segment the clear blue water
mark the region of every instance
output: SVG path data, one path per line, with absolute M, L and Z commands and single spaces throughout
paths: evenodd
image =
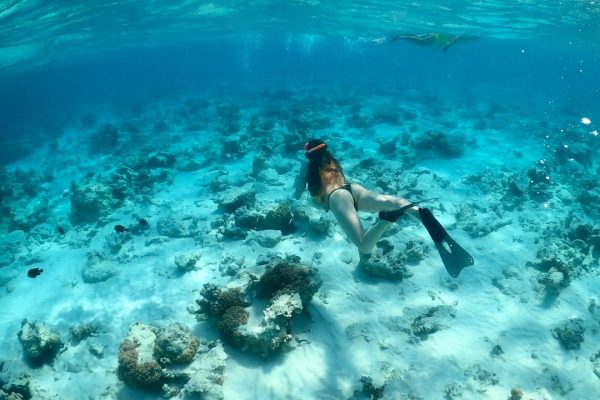
M 276 255 L 299 254 L 304 262 L 319 265 L 323 285 L 300 345 L 274 363 L 241 355 L 229 346 L 224 391 L 226 399 L 349 398 L 363 375 L 373 376 L 379 384 L 387 373 L 389 398 L 508 398 L 513 385 L 521 387 L 530 398 L 581 399 L 600 388 L 598 288 L 599 240 L 600 1 L 318 1 L 179 2 L 149 1 L 99 2 L 0 1 L 0 307 L 8 310 L 0 319 L 0 389 L 8 382 L 7 369 L 29 373 L 34 399 L 64 398 L 66 392 L 95 399 L 149 399 L 158 396 L 126 387 L 115 375 L 119 346 L 133 321 L 159 324 L 168 319 L 184 322 L 197 335 L 216 340 L 218 332 L 185 311 L 205 281 L 224 285 L 234 280 L 214 267 L 230 256 L 246 256 L 247 269 L 257 273 L 256 259 L 269 251 L 240 237 L 222 241 L 226 215 L 217 205 L 225 188 L 253 186 L 264 209 L 290 197 L 304 141 L 312 136 L 325 138 L 352 180 L 379 191 L 420 199 L 440 197 L 431 207 L 474 256 L 477 264 L 457 280 L 447 278 L 433 247 L 406 283 L 371 281 L 352 271 L 358 258 L 334 220 L 324 236 L 300 227 L 275 246 Z M 99 322 L 102 332 L 95 340 L 104 347 L 104 359 L 73 343 L 53 364 L 31 368 L 16 337 L 24 317 L 54 325 L 65 339 L 76 322 Z M 426 296 L 434 306 L 450 307 L 448 329 L 421 343 L 405 326 Z M 112 184 L 110 199 L 119 198 L 109 211 L 79 219 L 73 198 L 76 186 L 94 192 L 94 183 Z M 552 332 L 563 320 L 583 317 L 587 337 L 578 349 L 563 349 Z M 198 248 L 210 269 L 171 273 L 173 256 Z M 93 284 L 81 276 L 96 252 L 120 272 Z M 134 230 L 132 241 L 114 245 L 113 224 L 133 224 L 140 216 L 151 221 L 149 234 Z M 197 223 L 197 231 L 187 236 L 156 234 L 157 222 L 169 216 L 184 224 Z M 396 35 L 420 35 L 431 32 L 462 38 L 444 50 L 444 43 L 421 45 L 409 40 L 389 40 Z M 123 176 L 150 171 L 159 177 L 152 183 L 122 188 Z M 421 226 L 406 224 L 393 233 L 394 244 L 424 233 Z M 152 168 L 141 161 L 161 150 L 178 161 Z M 457 154 L 428 137 L 437 134 L 462 138 Z M 305 197 L 292 205 L 308 215 L 326 215 Z M 107 124 L 119 132 L 118 144 L 107 144 L 97 137 Z M 473 365 L 484 366 L 500 383 L 488 383 Z M 331 378 L 318 374 L 322 348 Z M 503 345 L 505 358 L 488 355 L 494 344 Z M 33 266 L 46 271 L 32 280 L 24 275 Z M 555 269 L 569 276 L 552 289 Z M 450 352 L 464 335 L 466 349 Z M 266 153 L 265 170 L 253 164 Z M 56 234 L 57 225 L 66 228 L 66 236 Z M 187 170 L 183 159 L 197 162 Z M 376 219 L 360 214 L 369 225 Z M 398 148 L 385 150 L 394 139 Z
M 533 102 L 567 105 L 584 113 L 597 112 L 599 49 L 598 4 L 590 1 L 557 1 L 550 4 L 532 1 L 474 2 L 422 2 L 399 6 L 385 1 L 352 3 L 298 1 L 273 5 L 267 2 L 186 3 L 174 6 L 158 2 L 82 5 L 64 2 L 6 1 L 0 10 L 0 84 L 2 88 L 0 126 L 2 139 L 46 131 L 51 135 L 60 134 L 71 114 L 83 108 L 116 107 L 213 85 L 232 84 L 259 85 L 280 83 L 309 82 L 333 85 L 350 83 L 354 85 L 413 87 L 437 96 L 451 90 L 470 90 L 497 100 L 530 98 Z M 423 33 L 431 31 L 477 36 L 478 41 L 457 45 L 445 54 L 408 43 L 395 43 L 385 46 L 371 46 L 364 40 L 400 33 Z

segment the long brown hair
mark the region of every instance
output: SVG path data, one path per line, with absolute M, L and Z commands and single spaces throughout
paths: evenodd
M 311 196 L 319 198 L 324 195 L 324 183 L 322 179 L 321 171 L 333 167 L 340 175 L 344 182 L 345 178 L 340 162 L 327 150 L 327 146 L 324 141 L 317 139 L 312 139 L 307 142 L 305 146 L 306 156 L 309 160 L 309 162 L 306 179 Z

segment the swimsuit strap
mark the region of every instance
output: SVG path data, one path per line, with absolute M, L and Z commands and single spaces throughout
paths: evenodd
M 353 204 L 356 211 L 358 211 L 358 206 L 355 198 L 353 192 L 352 194 L 351 183 L 347 183 L 335 189 L 330 192 L 327 198 L 327 202 L 328 210 L 330 209 L 329 202 L 331 195 L 336 191 L 342 189 L 347 190 L 351 195 L 353 199 Z

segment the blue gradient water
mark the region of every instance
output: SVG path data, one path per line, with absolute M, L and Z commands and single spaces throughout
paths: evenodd
M 0 11 L 1 42 L 0 73 L 1 98 L 0 133 L 5 139 L 47 131 L 52 135 L 59 134 L 71 113 L 80 108 L 118 107 L 199 87 L 227 84 L 271 84 L 282 82 L 317 82 L 321 84 L 344 84 L 410 87 L 436 95 L 451 90 L 468 90 L 503 101 L 507 95 L 514 100 L 526 97 L 538 103 L 567 105 L 587 113 L 597 106 L 599 66 L 598 4 L 588 1 L 558 1 L 551 4 L 521 1 L 472 3 L 447 1 L 399 6 L 384 2 L 362 2 L 358 8 L 354 3 L 302 2 L 275 5 L 268 2 L 167 5 L 160 2 L 125 2 L 118 4 L 75 5 L 70 2 L 53 2 L 52 6 L 39 2 L 14 1 L 5 3 Z M 400 33 L 423 33 L 431 31 L 477 36 L 480 40 L 455 46 L 446 54 L 408 43 L 372 46 L 367 39 Z
M 205 282 L 231 283 L 218 264 L 229 256 L 246 256 L 248 271 L 268 250 L 249 240 L 221 238 L 227 216 L 218 205 L 223 190 L 251 185 L 265 208 L 285 199 L 302 211 L 333 221 L 325 236 L 298 230 L 277 244 L 273 253 L 301 255 L 303 262 L 319 265 L 324 285 L 309 310 L 310 320 L 297 347 L 273 363 L 243 355 L 230 347 L 223 389 L 225 399 L 349 399 L 365 374 L 386 385 L 389 398 L 508 398 L 512 387 L 520 386 L 531 399 L 593 399 L 600 385 L 598 292 L 599 240 L 600 1 L 395 1 L 190 1 L 56 2 L 0 0 L 0 264 L 0 373 L 15 369 L 31 375 L 32 399 L 78 398 L 109 399 L 151 399 L 157 396 L 126 387 L 115 375 L 119 346 L 133 322 L 181 321 L 198 334 L 217 339 L 215 327 L 195 320 L 186 309 Z M 353 271 L 358 255 L 332 218 L 306 199 L 290 200 L 294 177 L 303 158 L 301 144 L 313 135 L 326 139 L 354 183 L 413 199 L 441 198 L 430 206 L 476 260 L 456 281 L 447 277 L 433 247 L 420 264 L 408 266 L 415 275 L 401 282 L 372 281 Z M 104 359 L 73 343 L 51 365 L 30 369 L 16 336 L 24 317 L 57 326 L 64 338 L 76 322 L 101 321 Z M 100 217 L 83 223 L 74 217 L 74 188 L 119 182 L 125 174 L 148 173 L 141 160 L 156 153 L 173 155 L 176 166 L 156 167 L 160 177 Z M 455 308 L 445 328 L 420 341 L 407 326 L 423 305 Z M 109 247 L 114 223 L 133 224 L 140 216 L 149 219 L 152 232 L 124 244 L 124 252 Z M 576 350 L 561 348 L 553 329 L 574 316 L 585 320 L 585 339 Z M 120 272 L 102 282 L 86 283 L 81 270 L 95 251 Z M 387 41 L 395 35 L 418 35 L 435 32 L 469 38 L 446 48 L 403 40 Z M 198 224 L 198 231 L 183 238 L 153 231 L 158 221 L 167 218 Z M 172 260 L 177 254 L 199 250 L 206 268 L 175 274 Z M 399 246 L 414 237 L 428 240 L 421 225 L 405 223 L 387 239 Z M 89 144 L 106 123 L 120 132 L 118 144 L 96 151 Z M 426 140 L 429 134 L 458 136 L 458 153 Z M 552 286 L 552 274 L 561 260 L 570 267 L 568 278 Z M 45 268 L 44 274 L 32 280 L 25 273 L 31 267 Z M 505 356 L 489 355 L 493 345 L 504 348 Z M 500 379 L 485 381 L 479 367 Z M 376 218 L 360 212 L 366 227 Z M 183 160 L 195 161 L 189 170 L 177 164 Z M 264 169 L 253 164 L 267 153 Z M 66 237 L 55 234 L 56 226 L 66 227 Z M 0 390 L 9 379 L 0 374 Z M 325 128 L 310 125 L 322 118 Z M 230 155 L 231 142 L 240 146 Z M 395 140 L 398 148 L 384 151 Z

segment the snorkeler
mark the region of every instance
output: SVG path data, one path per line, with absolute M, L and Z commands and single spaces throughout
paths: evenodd
M 309 161 L 304 167 L 296 183 L 295 197 L 300 198 L 307 184 L 310 193 L 313 199 L 327 210 L 331 210 L 336 219 L 348 237 L 357 247 L 361 253 L 369 253 L 373 247 L 387 229 L 403 215 L 408 214 L 414 217 L 419 217 L 433 240 L 436 247 L 449 274 L 454 277 L 458 277 L 462 269 L 473 264 L 473 258 L 451 238 L 443 227 L 435 218 L 429 209 L 417 207 L 418 202 L 412 203 L 403 198 L 371 192 L 359 184 L 347 182 L 340 163 L 327 149 L 327 144 L 321 140 L 313 139 L 306 143 L 304 147 L 306 157 Z M 357 214 L 358 210 L 371 213 L 378 213 L 380 219 L 365 231 Z
M 445 53 L 450 47 L 459 42 L 472 41 L 477 40 L 477 37 L 465 35 L 454 35 L 437 32 L 427 32 L 429 33 L 420 34 L 394 35 L 379 37 L 372 39 L 371 43 L 379 45 L 392 43 L 399 40 L 404 40 L 424 46 L 433 46 L 436 50 L 440 50 Z

